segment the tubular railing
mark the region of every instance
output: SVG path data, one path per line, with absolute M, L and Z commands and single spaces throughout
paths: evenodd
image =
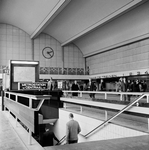
M 56 145 L 61 145 L 64 141 L 66 137 L 65 135 Z
M 68 95 L 69 99 L 71 96 L 70 94 L 74 92 L 76 93 L 76 92 L 80 93 L 78 95 L 78 99 L 81 98 L 83 98 L 83 95 L 81 94 L 87 94 L 85 93 L 89 94 L 92 93 L 101 94 L 103 95 L 104 93 L 105 102 L 108 98 L 107 97 L 112 95 L 116 95 L 118 96 L 119 94 L 120 98 L 120 100 L 121 102 L 124 95 L 129 95 L 134 96 L 133 99 L 131 99 L 130 103 L 120 110 L 113 116 L 111 117 L 107 120 L 103 122 L 103 123 L 96 127 L 92 130 L 86 134 L 84 135 L 83 136 L 80 132 L 80 135 L 86 138 L 88 138 L 91 134 L 105 126 L 111 121 L 121 114 L 125 111 L 126 111 L 131 108 L 134 104 L 139 104 L 138 101 L 142 100 L 141 99 L 146 101 L 146 103 L 149 103 L 149 93 L 135 92 L 107 92 L 101 91 L 103 92 L 99 91 L 63 91 L 65 97 L 67 97 L 68 92 L 69 93 L 69 97 Z M 148 122 L 148 126 L 149 128 L 149 124 Z M 137 106 L 139 105 L 135 105 Z M 67 101 L 66 102 L 67 104 Z
M 125 111 L 127 110 L 136 103 L 140 100 L 146 95 L 144 94 L 141 95 L 141 96 L 130 103 L 121 110 L 116 114 L 107 120 L 105 121 L 101 124 L 85 135 L 83 136 L 86 138 L 90 136 L 88 135 L 90 135 L 98 129 L 102 128 L 103 127 L 108 123 L 114 119 Z
M 93 93 L 97 95 L 104 95 L 104 99 L 108 99 L 108 96 L 111 95 L 116 95 L 120 97 L 120 99 L 118 100 L 122 101 L 123 100 L 123 96 L 127 96 L 125 95 L 129 96 L 127 95 L 134 96 L 139 96 L 143 94 L 147 95 L 146 96 L 146 100 L 148 104 L 149 102 L 149 94 L 148 94 L 141 92 L 117 92 L 103 91 L 73 91 L 63 90 L 63 94 L 65 98 L 66 97 L 70 94 L 74 93 L 78 93 L 78 97 L 83 98 L 83 94 L 89 94 Z

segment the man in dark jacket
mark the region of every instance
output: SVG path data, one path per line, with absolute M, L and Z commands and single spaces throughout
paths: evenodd
M 76 79 L 72 85 L 71 90 L 74 91 L 79 91 L 79 84 L 78 86 Z M 73 92 L 72 95 L 73 96 L 78 96 L 78 93 L 77 92 Z
M 96 91 L 96 87 L 94 83 L 94 82 L 91 81 L 91 79 L 89 79 L 89 83 L 88 88 L 89 91 Z M 90 94 L 90 98 L 95 98 L 95 93 L 90 93 L 89 96 Z
M 45 129 L 46 131 L 43 135 L 42 143 L 44 143 L 41 145 L 45 147 L 46 146 L 53 146 L 53 139 L 57 141 L 59 144 L 59 141 L 53 132 L 51 128 L 51 130 L 48 128 Z

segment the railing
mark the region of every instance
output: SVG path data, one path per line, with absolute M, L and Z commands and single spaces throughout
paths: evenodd
M 66 137 L 65 135 L 56 145 L 60 145 L 65 141 Z
M 22 123 L 26 125 L 29 130 L 28 141 L 29 144 L 31 144 L 31 138 L 32 134 L 31 132 L 35 133 L 38 129 L 39 118 L 39 114 L 38 112 L 42 105 L 44 101 L 44 99 L 47 99 L 51 97 L 50 95 L 43 96 L 41 95 L 31 95 L 18 93 L 10 92 L 5 92 L 4 95 L 4 107 L 6 108 L 15 115 L 16 121 L 16 125 L 17 123 L 18 118 Z M 37 107 L 38 108 L 33 108 L 32 105 L 32 101 L 34 100 L 38 100 L 40 101 Z M 26 99 L 26 103 L 24 104 L 19 101 L 20 97 L 21 98 L 23 97 L 25 101 Z
M 83 94 L 87 94 L 89 95 L 91 93 L 95 93 L 99 95 L 104 95 L 104 100 L 102 102 L 106 101 L 107 100 L 109 95 L 113 95 L 120 96 L 119 102 L 120 101 L 124 100 L 121 98 L 125 95 L 129 95 L 134 96 L 134 99 L 129 102 L 125 107 L 119 107 L 122 109 L 116 108 L 114 109 L 116 110 L 120 110 L 115 115 L 111 117 L 107 120 L 107 116 L 106 119 L 102 124 L 101 124 L 86 134 L 84 135 L 81 134 L 83 137 L 88 138 L 91 134 L 105 126 L 111 121 L 117 117 L 118 116 L 125 111 L 130 111 L 130 112 L 134 110 L 136 111 L 134 112 L 140 113 L 142 116 L 143 112 L 145 116 L 149 116 L 148 109 L 149 108 L 144 108 L 145 109 L 144 111 L 143 109 L 143 107 L 139 109 L 139 107 L 135 107 L 137 108 L 131 110 L 131 107 L 136 104 L 138 104 L 135 106 L 139 106 L 139 104 L 138 102 L 142 100 L 145 101 L 147 102 L 145 103 L 149 103 L 149 93 L 145 93 L 127 92 L 106 92 L 88 91 L 63 91 L 64 93 L 64 98 L 62 98 L 62 101 L 64 101 L 64 105 L 66 103 L 70 103 L 80 105 L 80 107 L 85 106 L 93 106 L 106 108 L 107 107 L 99 104 L 101 103 L 97 104 L 99 103 L 94 104 L 95 102 L 93 101 L 89 103 L 86 103 L 88 102 L 83 100 L 81 103 L 81 99 L 83 98 Z M 74 97 L 71 96 L 72 93 L 79 93 L 77 98 L 78 100 L 77 102 Z M 110 106 L 109 102 L 108 104 L 108 108 L 113 109 L 111 104 L 111 106 Z M 149 130 L 149 118 L 148 120 L 148 132 Z M 80 108 L 81 113 L 82 112 L 82 108 Z M 68 99 L 67 101 L 67 97 L 68 95 Z M 72 100 L 69 99 L 73 98 L 72 99 Z M 63 106 L 65 107 L 65 105 Z M 138 108 L 138 110 L 136 109 Z
M 125 111 L 127 110 L 136 103 L 144 97 L 145 95 L 144 94 L 142 95 L 141 96 L 130 103 L 116 114 L 117 115 L 112 116 L 112 117 L 105 121 L 101 124 L 88 133 L 84 136 L 86 138 L 90 136 L 88 135 L 90 135 L 98 129 L 100 129 L 106 125 L 108 123 L 114 119 Z
M 146 98 L 146 102 L 149 103 L 149 95 L 148 93 L 138 92 L 115 92 L 101 91 L 73 91 L 63 90 L 64 96 L 65 97 L 70 96 L 71 98 L 71 94 L 74 93 L 78 93 L 78 97 L 81 98 L 87 98 L 83 95 L 87 94 L 90 95 L 88 94 L 93 94 L 93 93 L 97 95 L 95 96 L 103 96 L 103 97 L 105 100 L 108 99 L 109 94 L 111 97 L 111 95 L 115 96 L 119 96 L 119 99 L 117 100 L 123 101 L 123 97 L 126 96 L 130 95 L 131 96 L 139 96 L 143 94 L 145 94 Z

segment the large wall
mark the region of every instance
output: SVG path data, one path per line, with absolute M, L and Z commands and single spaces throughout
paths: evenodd
M 64 47 L 63 50 L 59 42 L 55 39 L 49 35 L 41 33 L 37 38 L 32 41 L 27 33 L 20 29 L 11 25 L 5 24 L 0 24 L 0 70 L 5 67 L 9 65 L 9 60 L 32 60 L 39 61 L 40 65 L 40 73 L 46 74 L 50 74 L 51 73 L 56 74 L 60 73 L 63 74 L 62 71 L 63 68 L 73 74 L 72 70 L 75 70 L 80 69 L 84 71 L 85 65 L 85 60 L 81 51 L 74 44 L 70 44 L 70 45 Z M 46 47 L 51 47 L 54 51 L 54 56 L 50 59 L 45 59 L 42 54 L 42 50 Z M 60 71 L 62 72 L 57 72 Z
M 149 64 L 148 58 L 149 52 L 149 40 L 147 39 L 149 36 L 149 18 L 148 20 L 149 12 L 148 10 L 149 6 L 149 1 L 147 1 L 147 2 L 118 17 L 110 22 L 109 22 L 103 26 L 93 31 L 89 34 L 80 39 L 76 40 L 75 43 L 82 51 L 84 55 L 87 59 L 86 60 L 87 66 L 89 66 L 91 75 L 108 73 L 110 72 L 129 71 L 131 70 L 147 68 L 148 70 Z
M 91 67 L 90 68 L 90 74 L 94 74 L 104 73 L 104 74 L 108 73 L 121 72 L 126 71 L 130 71 L 130 72 L 134 70 L 148 69 L 149 65 L 149 39 L 147 39 L 135 43 L 117 48 L 116 48 L 112 50 L 101 53 L 87 58 L 87 66 Z

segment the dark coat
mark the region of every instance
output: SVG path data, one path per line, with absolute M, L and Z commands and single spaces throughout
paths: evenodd
M 58 140 L 53 132 L 49 131 L 48 131 L 44 133 L 43 136 L 43 146 L 53 146 L 53 139 L 55 139 L 58 143 Z
M 79 89 L 79 88 L 78 84 L 72 84 L 72 86 L 71 90 L 74 91 L 78 91 Z M 72 93 L 72 96 L 78 96 L 78 93 Z

